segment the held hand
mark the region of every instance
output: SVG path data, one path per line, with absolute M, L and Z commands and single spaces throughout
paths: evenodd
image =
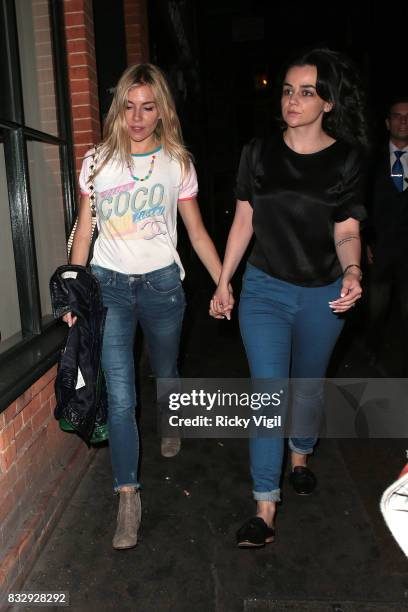
M 332 309 L 334 313 L 340 313 L 345 312 L 355 305 L 356 301 L 361 298 L 362 292 L 362 288 L 361 288 L 359 275 L 357 275 L 351 271 L 344 274 L 340 298 L 329 303 L 330 308 Z
M 67 312 L 62 318 L 63 321 L 68 324 L 69 327 L 73 326 L 76 322 L 77 321 L 77 317 L 76 316 L 72 316 L 72 314 L 71 312 Z
M 225 286 L 221 286 L 219 285 L 210 302 L 210 306 L 209 313 L 213 318 L 221 319 L 226 318 L 229 320 L 231 319 L 231 312 L 234 305 L 233 291 L 231 285 Z

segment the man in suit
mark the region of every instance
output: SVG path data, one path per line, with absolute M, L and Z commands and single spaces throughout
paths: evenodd
M 386 121 L 389 138 L 388 146 L 381 153 L 375 163 L 372 183 L 372 211 L 369 227 L 367 254 L 370 276 L 369 299 L 369 346 L 375 359 L 378 355 L 379 344 L 382 339 L 391 305 L 391 299 L 395 297 L 399 301 L 401 320 L 401 334 L 405 354 L 408 348 L 408 97 L 396 99 L 390 104 Z M 393 372 L 394 375 L 407 375 L 407 360 L 405 356 L 400 372 Z

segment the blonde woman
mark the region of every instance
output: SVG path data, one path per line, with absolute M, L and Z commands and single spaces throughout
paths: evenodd
M 115 492 L 119 494 L 118 523 L 112 546 L 118 550 L 136 546 L 141 513 L 138 475 L 139 441 L 135 415 L 136 400 L 133 349 L 136 326 L 140 323 L 146 340 L 152 368 L 156 377 L 177 377 L 177 362 L 185 299 L 181 282 L 184 272 L 177 250 L 177 210 L 185 224 L 192 246 L 215 282 L 220 278 L 221 264 L 215 248 L 203 224 L 196 198 L 198 189 L 195 170 L 182 139 L 180 125 L 168 85 L 161 71 L 151 63 L 129 67 L 119 80 L 106 121 L 103 141 L 99 146 L 98 161 L 94 177 L 98 233 L 91 264 L 92 272 L 99 281 L 107 311 L 102 356 L 102 365 L 106 379 L 109 405 L 109 440 Z M 78 228 L 73 245 L 71 263 L 86 266 L 90 246 L 91 218 L 87 185 L 92 155 L 86 154 L 80 175 L 81 198 Z M 179 438 L 162 438 L 162 454 L 168 457 L 176 455 L 180 447 Z M 69 313 L 65 318 L 69 326 L 76 322 Z

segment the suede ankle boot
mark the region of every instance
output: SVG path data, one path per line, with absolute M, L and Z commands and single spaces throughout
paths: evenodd
M 135 547 L 137 543 L 137 534 L 141 519 L 141 504 L 140 495 L 138 490 L 130 491 L 119 491 L 119 508 L 117 518 L 117 527 L 112 544 L 114 549 L 125 549 Z

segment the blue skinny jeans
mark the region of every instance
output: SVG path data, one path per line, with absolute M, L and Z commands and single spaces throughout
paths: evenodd
M 339 297 L 341 286 L 341 277 L 329 285 L 318 287 L 306 287 L 292 284 L 275 278 L 248 263 L 244 276 L 239 309 L 240 327 L 252 378 L 259 379 L 286 379 L 290 377 L 297 379 L 320 379 L 324 377 L 332 351 L 344 324 L 343 319 L 329 309 L 328 302 Z M 284 445 L 284 437 L 250 437 L 250 466 L 255 500 L 280 501 L 280 483 Z M 314 385 L 306 384 L 305 390 L 300 386 L 292 388 L 292 414 L 305 422 L 318 422 L 323 408 L 323 383 L 317 380 Z M 302 454 L 310 454 L 313 450 L 317 437 L 289 438 L 289 449 Z
M 127 275 L 93 265 L 92 272 L 100 283 L 104 306 L 108 308 L 104 333 L 102 355 L 102 366 L 106 380 L 108 400 L 108 422 L 110 451 L 115 491 L 124 486 L 138 486 L 139 436 L 135 416 L 136 399 L 134 353 L 134 343 L 137 324 L 140 323 L 147 345 L 152 369 L 156 378 L 163 377 L 176 378 L 178 374 L 177 363 L 183 316 L 185 308 L 185 298 L 177 263 L 143 275 Z

